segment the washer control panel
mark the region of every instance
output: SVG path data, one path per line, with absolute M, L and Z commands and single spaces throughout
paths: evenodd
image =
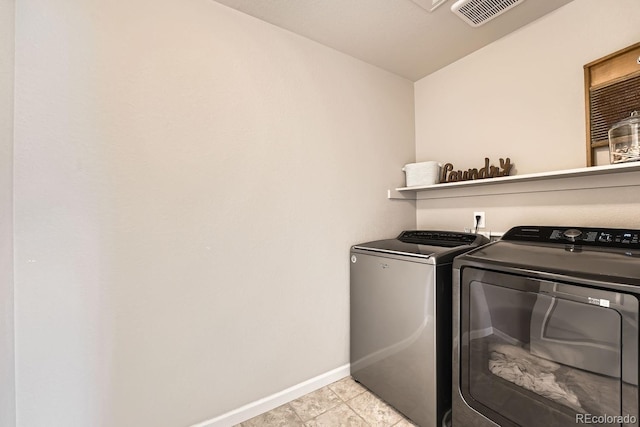
M 486 243 L 486 239 L 480 235 L 468 233 L 464 233 L 445 231 L 419 230 L 405 230 L 396 238 L 399 240 L 406 243 L 411 243 L 424 245 L 428 245 L 450 247 L 454 247 L 463 245 L 480 244 Z
M 640 230 L 628 229 L 599 228 L 587 227 L 563 227 L 541 226 L 520 226 L 510 229 L 502 238 L 502 240 L 569 244 L 590 246 L 613 247 L 640 249 Z

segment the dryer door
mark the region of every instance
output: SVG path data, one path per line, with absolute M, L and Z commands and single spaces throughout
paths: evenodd
M 612 425 L 636 425 L 638 414 L 638 301 L 635 296 L 602 289 L 548 281 L 467 267 L 462 270 L 460 312 L 461 318 L 460 391 L 468 405 L 500 425 L 539 426 L 562 426 L 582 423 Z

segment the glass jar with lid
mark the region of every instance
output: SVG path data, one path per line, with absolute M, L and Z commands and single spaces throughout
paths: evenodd
M 610 163 L 613 164 L 640 160 L 640 115 L 637 111 L 633 111 L 629 117 L 613 125 L 608 132 L 610 155 Z

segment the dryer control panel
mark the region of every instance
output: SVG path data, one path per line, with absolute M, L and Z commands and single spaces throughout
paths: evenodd
M 589 246 L 626 248 L 635 249 L 640 249 L 640 230 L 627 229 L 581 227 L 530 226 L 519 226 L 511 229 L 502 237 L 502 240 L 515 241 L 568 244 Z

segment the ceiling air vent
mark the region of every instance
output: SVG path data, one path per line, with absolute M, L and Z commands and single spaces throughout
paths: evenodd
M 471 26 L 476 27 L 480 26 L 502 14 L 525 1 L 523 0 L 460 0 L 451 6 L 451 10 Z

